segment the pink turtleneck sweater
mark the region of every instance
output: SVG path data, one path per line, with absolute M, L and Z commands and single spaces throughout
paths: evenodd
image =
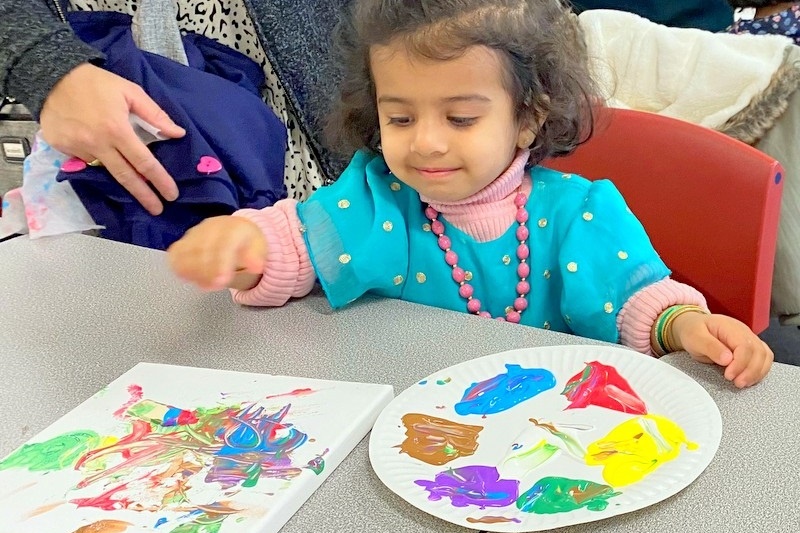
M 315 275 L 301 231 L 295 200 L 287 199 L 261 210 L 243 209 L 234 214 L 252 220 L 263 231 L 269 252 L 262 277 L 258 285 L 247 291 L 231 290 L 235 302 L 246 305 L 267 306 L 279 306 L 285 304 L 289 298 L 306 296 L 313 288 Z M 420 196 L 423 202 L 429 203 L 451 223 L 480 242 L 490 241 L 503 235 L 515 220 L 517 209 L 513 201 L 519 186 L 528 197 L 532 187 L 531 179 L 525 168 L 528 158 L 528 151 L 520 151 L 505 172 L 489 185 L 472 196 L 457 202 L 442 203 Z M 678 304 L 696 304 L 706 309 L 705 299 L 697 290 L 667 277 L 639 291 L 630 298 L 620 311 L 617 320 L 621 343 L 643 353 L 652 354 L 650 339 L 651 329 L 657 318 L 667 307 Z

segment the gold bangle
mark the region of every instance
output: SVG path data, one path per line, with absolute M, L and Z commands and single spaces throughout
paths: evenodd
M 678 347 L 675 343 L 672 333 L 672 329 L 675 319 L 684 314 L 690 312 L 698 312 L 702 314 L 708 314 L 707 310 L 697 305 L 682 305 L 672 313 L 665 321 L 663 328 L 663 342 L 669 353 L 678 351 Z

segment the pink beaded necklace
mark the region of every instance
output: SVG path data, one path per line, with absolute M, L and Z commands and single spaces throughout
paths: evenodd
M 527 262 L 530 252 L 526 242 L 529 236 L 529 231 L 526 225 L 529 215 L 525 207 L 527 202 L 527 197 L 519 188 L 513 202 L 517 208 L 516 220 L 519 225 L 516 231 L 516 237 L 519 241 L 516 253 L 519 263 L 517 269 L 519 280 L 516 286 L 516 291 L 519 295 L 507 310 L 505 317 L 497 317 L 498 320 L 506 320 L 510 322 L 518 323 L 521 318 L 521 314 L 528 306 L 527 296 L 530 291 L 530 285 L 527 279 L 530 273 L 530 267 Z M 467 308 L 468 312 L 484 317 L 491 318 L 490 312 L 481 311 L 481 301 L 473 296 L 474 290 L 471 284 L 467 283 L 465 271 L 458 264 L 458 254 L 451 249 L 451 239 L 444 234 L 444 224 L 438 220 L 439 212 L 429 204 L 425 210 L 426 217 L 431 220 L 431 231 L 437 236 L 439 248 L 444 251 L 445 262 L 452 268 L 452 278 L 459 285 L 458 294 L 467 301 Z

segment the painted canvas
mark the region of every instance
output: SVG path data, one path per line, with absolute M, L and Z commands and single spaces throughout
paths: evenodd
M 517 350 L 479 358 L 436 372 L 400 394 L 378 417 L 370 439 L 370 457 L 376 473 L 386 485 L 415 506 L 438 517 L 466 527 L 492 531 L 539 531 L 607 518 L 645 507 L 668 497 L 689 485 L 712 460 L 721 439 L 721 418 L 714 402 L 698 383 L 669 365 L 631 350 L 609 346 L 560 346 Z
M 269 533 L 278 531 L 366 434 L 381 411 L 393 398 L 392 386 L 255 374 L 145 363 L 139 364 L 29 441 L 0 462 L 0 508 L 4 533 L 97 533 Z

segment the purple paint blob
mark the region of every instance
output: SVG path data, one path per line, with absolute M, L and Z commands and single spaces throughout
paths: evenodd
M 555 377 L 550 371 L 540 368 L 527 369 L 515 364 L 505 364 L 507 372 L 478 383 L 474 383 L 466 389 L 460 402 L 455 405 L 455 411 L 460 415 L 477 414 L 484 415 L 502 412 L 545 391 L 555 387 L 556 381 Z
M 505 507 L 515 502 L 518 496 L 519 486 L 519 481 L 511 479 L 499 479 L 499 471 L 493 466 L 472 465 L 443 471 L 437 474 L 433 481 L 416 479 L 415 483 L 423 487 L 430 493 L 428 499 L 435 502 L 445 497 L 451 498 L 451 504 L 455 507 L 465 507 L 469 505 L 475 505 L 482 509 L 488 507 Z

